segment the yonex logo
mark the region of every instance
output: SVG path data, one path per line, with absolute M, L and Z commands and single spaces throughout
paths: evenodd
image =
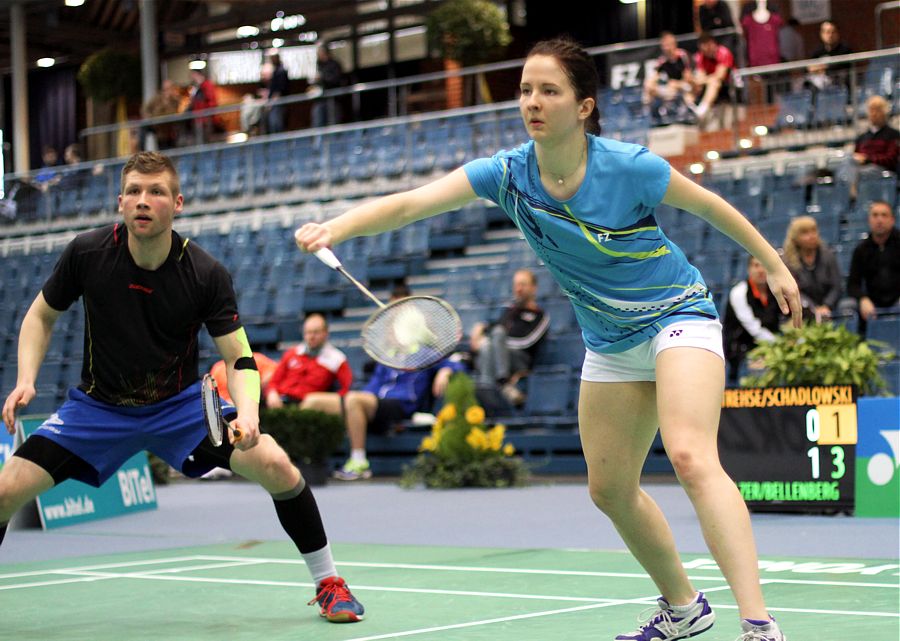
M 883 452 L 878 453 L 871 457 L 867 466 L 867 473 L 870 481 L 877 486 L 887 485 L 893 477 L 898 466 L 900 466 L 900 430 L 881 430 L 880 434 L 888 443 L 893 455 Z
M 671 338 L 677 337 L 681 336 L 681 335 L 683 331 L 682 329 L 678 329 L 670 331 L 669 336 Z

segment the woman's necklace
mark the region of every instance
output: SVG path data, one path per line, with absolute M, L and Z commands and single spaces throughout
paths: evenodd
M 585 143 L 582 148 L 582 151 L 578 161 L 574 169 L 566 174 L 559 174 L 548 171 L 547 173 L 553 178 L 554 178 L 559 186 L 563 186 L 565 184 L 565 180 L 577 172 L 580 167 L 581 163 L 585 156 L 587 144 Z

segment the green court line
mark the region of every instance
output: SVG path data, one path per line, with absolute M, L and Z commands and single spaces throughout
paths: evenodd
M 2 639 L 88 641 L 136 641 L 279 640 L 366 641 L 407 638 L 416 641 L 502 641 L 606 640 L 635 627 L 639 612 L 655 602 L 655 587 L 629 555 L 611 551 L 525 550 L 334 544 L 339 569 L 368 610 L 365 622 L 336 626 L 322 621 L 305 602 L 312 597 L 312 585 L 292 544 L 271 542 L 250 547 L 223 545 L 133 554 L 0 566 L 0 589 L 6 617 L 0 632 Z M 897 641 L 900 631 L 896 560 L 764 559 L 761 572 L 768 604 L 793 641 Z M 708 593 L 719 616 L 716 626 L 701 637 L 705 641 L 734 641 L 738 634 L 736 606 L 719 572 L 704 557 L 684 555 L 694 584 Z

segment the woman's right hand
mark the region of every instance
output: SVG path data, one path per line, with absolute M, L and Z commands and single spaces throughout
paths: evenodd
M 326 225 L 318 223 L 306 223 L 296 230 L 294 234 L 295 241 L 298 247 L 302 251 L 312 253 L 320 249 L 330 247 L 333 241 L 333 235 L 330 229 Z

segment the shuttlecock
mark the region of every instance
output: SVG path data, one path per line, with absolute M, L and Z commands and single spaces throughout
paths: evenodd
M 412 306 L 407 306 L 397 312 L 393 325 L 393 331 L 396 342 L 407 354 L 417 353 L 423 344 L 432 344 L 436 338 L 428 327 L 424 313 Z

